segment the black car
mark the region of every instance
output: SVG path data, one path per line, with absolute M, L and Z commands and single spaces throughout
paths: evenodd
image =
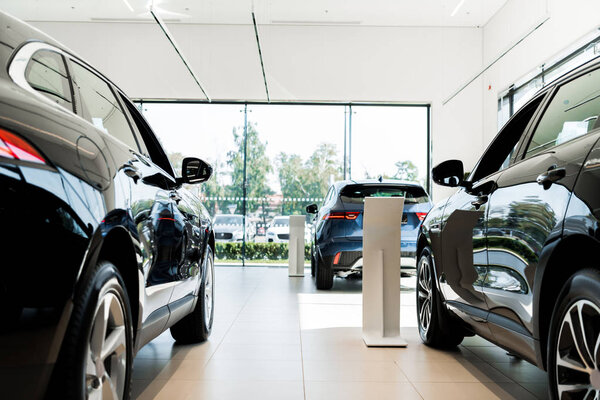
M 404 197 L 404 207 L 401 230 L 402 237 L 401 246 L 402 267 L 415 267 L 416 247 L 416 240 L 419 226 L 433 205 L 423 187 L 417 183 L 394 180 L 383 180 L 367 179 L 365 180 L 350 180 L 335 182 L 330 188 L 320 209 L 315 203 L 306 207 L 307 213 L 315 214 L 314 223 L 315 229 L 313 242 L 311 248 L 311 274 L 316 277 L 316 285 L 318 289 L 327 290 L 332 288 L 334 273 L 343 274 L 358 273 L 362 272 L 363 222 L 364 201 L 366 197 Z
M 182 186 L 208 180 L 213 169 L 197 157 L 183 160 L 182 177 L 177 177 L 151 128 L 122 91 L 87 63 L 41 32 L 0 12 L 0 220 L 2 225 L 0 295 L 0 383 L 3 398 L 37 399 L 129 398 L 133 357 L 139 349 L 169 327 L 174 338 L 183 343 L 203 341 L 209 336 L 213 322 L 214 240 L 211 219 L 202 203 Z
M 513 116 L 492 142 L 467 179 L 463 179 L 463 164 L 456 160 L 446 161 L 433 169 L 433 179 L 437 184 L 460 188 L 454 195 L 436 205 L 425 219 L 418 238 L 417 307 L 420 336 L 426 344 L 441 347 L 457 345 L 465 335 L 477 334 L 549 372 L 551 398 L 572 399 L 597 398 L 600 388 L 600 144 L 600 61 L 596 59 L 547 86 Z

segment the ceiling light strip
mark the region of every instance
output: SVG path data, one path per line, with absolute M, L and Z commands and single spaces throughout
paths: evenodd
M 461 0 L 457 5 L 451 14 L 451 17 L 454 17 L 457 13 L 459 10 L 463 5 L 465 1 L 466 0 Z
M 262 54 L 261 47 L 258 30 L 257 26 L 254 12 L 252 12 L 252 17 L 256 38 L 258 49 L 259 56 L 262 72 L 265 88 L 266 93 L 267 101 L 270 102 L 270 98 L 267 81 Z
M 183 63 L 202 92 L 209 102 L 211 102 L 211 99 L 203 87 L 196 75 L 182 53 L 179 49 L 174 39 L 167 28 L 163 21 L 155 11 L 153 7 L 151 7 L 150 12 L 161 29 L 179 56 Z
M 518 40 L 505 51 L 501 54 L 478 73 L 471 79 L 464 84 L 450 96 L 442 102 L 442 105 L 445 105 L 449 102 L 466 88 L 478 78 L 482 75 L 497 62 L 522 42 L 534 32 L 541 27 L 544 23 L 548 21 L 550 17 L 546 17 L 530 31 Z

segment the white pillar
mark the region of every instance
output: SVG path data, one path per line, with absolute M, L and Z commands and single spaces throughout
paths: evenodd
M 304 240 L 305 216 L 301 215 L 293 215 L 289 217 L 289 251 L 288 268 L 290 277 L 304 277 Z
M 363 340 L 367 346 L 404 347 L 408 344 L 400 335 L 400 293 L 401 259 L 400 243 L 401 239 L 401 227 L 404 199 L 392 197 L 387 198 L 367 197 L 365 200 L 363 222 L 363 278 L 362 282 L 363 304 Z

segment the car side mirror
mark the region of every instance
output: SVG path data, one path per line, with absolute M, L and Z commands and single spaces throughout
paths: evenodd
M 306 207 L 306 209 L 307 213 L 312 214 L 317 214 L 318 212 L 318 208 L 317 204 L 311 204 Z
M 464 169 L 462 161 L 458 160 L 448 160 L 439 164 L 432 169 L 432 176 L 434 182 L 442 186 L 454 187 L 463 186 L 467 186 L 463 178 L 464 176 Z
M 209 180 L 212 174 L 213 170 L 209 164 L 202 160 L 198 158 L 191 157 L 183 158 L 182 167 L 182 172 L 181 183 L 194 184 L 205 182 Z

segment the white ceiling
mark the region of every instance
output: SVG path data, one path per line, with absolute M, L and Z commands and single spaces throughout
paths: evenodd
M 302 101 L 431 102 L 448 94 L 480 69 L 482 60 L 481 29 L 508 0 L 154 0 L 154 6 L 168 26 L 179 47 L 210 97 L 215 100 Z M 64 44 L 95 66 L 133 98 L 178 99 L 201 99 L 205 98 L 167 39 L 149 14 L 150 0 L 0 0 L 0 9 L 32 24 Z M 253 9 L 258 23 L 266 79 L 271 96 L 267 97 L 252 19 Z
M 160 12 L 163 20 L 172 23 L 213 24 L 251 24 L 251 13 L 254 9 L 258 24 L 395 26 L 449 26 L 472 27 L 483 26 L 508 0 L 323 0 L 154 0 L 154 5 Z M 75 21 L 79 22 L 100 21 L 140 21 L 152 21 L 148 12 L 152 0 L 0 0 L 0 8 L 26 21 Z

